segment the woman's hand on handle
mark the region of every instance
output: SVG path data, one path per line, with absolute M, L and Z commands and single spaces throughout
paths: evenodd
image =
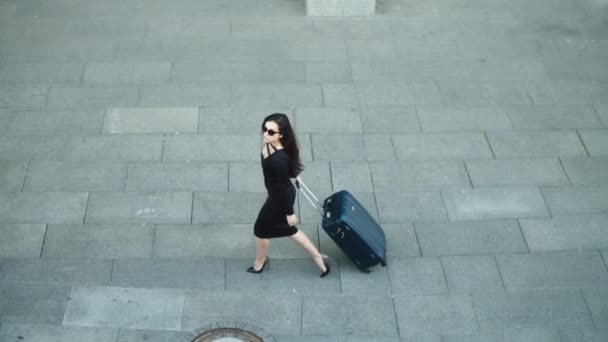
M 292 226 L 296 225 L 297 221 L 297 218 L 295 214 L 291 214 L 293 215 L 287 215 L 286 218 L 289 225 Z

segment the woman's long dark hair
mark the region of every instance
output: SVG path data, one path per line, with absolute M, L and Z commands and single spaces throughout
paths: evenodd
M 299 150 L 294 130 L 291 125 L 287 115 L 280 113 L 275 113 L 266 117 L 261 125 L 264 127 L 265 123 L 269 121 L 275 122 L 278 126 L 279 131 L 282 136 L 280 139 L 282 145 L 289 158 L 289 173 L 292 178 L 300 174 L 303 170 L 303 166 L 301 163 L 299 155 Z

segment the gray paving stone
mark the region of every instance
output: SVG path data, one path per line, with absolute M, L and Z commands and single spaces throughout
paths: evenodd
M 541 130 L 564 129 L 593 128 L 601 128 L 601 124 L 592 107 L 580 105 L 564 106 L 538 105 L 534 106 L 513 106 L 508 108 L 509 116 L 516 130 Z
M 48 225 L 42 256 L 46 258 L 93 258 L 100 259 L 123 258 L 148 258 L 152 255 L 153 227 L 141 225 Z
M 398 53 L 395 47 L 395 41 L 384 38 L 369 40 L 359 39 L 350 39 L 346 40 L 346 44 L 349 56 L 351 60 L 359 61 L 362 60 L 394 60 L 398 58 Z
M 114 261 L 112 272 L 112 286 L 131 287 L 162 288 L 198 288 L 213 291 L 223 291 L 225 288 L 225 264 L 223 260 L 192 260 L 156 259 L 121 259 Z
M 592 157 L 604 156 L 608 156 L 608 130 L 581 130 L 580 134 L 584 144 L 587 150 Z
M 372 181 L 369 164 L 365 162 L 334 162 L 330 164 L 333 190 L 336 191 L 346 189 L 350 191 L 361 192 L 372 192 L 373 190 Z
M 22 39 L 12 40 L 7 44 L 3 44 L 5 54 L 15 58 L 10 61 L 19 62 L 73 62 L 84 61 L 92 59 L 99 60 L 109 60 L 113 59 L 115 41 L 98 38 L 75 38 L 54 36 L 53 39 L 40 39 L 33 41 L 30 39 Z
M 0 273 L 0 280 L 5 282 L 34 283 L 62 285 L 107 285 L 110 283 L 112 270 L 112 260 L 76 259 L 64 259 L 44 258 L 42 259 L 4 259 L 2 263 L 2 269 Z
M 531 251 L 583 250 L 608 248 L 608 215 L 578 215 L 576 216 L 568 216 L 556 217 L 548 219 L 521 219 L 520 224 L 527 243 Z
M 77 62 L 66 63 L 44 62 L 31 63 L 15 62 L 10 62 L 6 63 L 0 63 L 0 78 L 3 82 L 28 83 L 67 82 L 78 82 L 81 80 L 84 64 Z
M 602 287 L 594 289 L 583 289 L 582 293 L 588 306 L 595 324 L 596 328 L 608 329 L 608 315 L 607 311 L 608 303 L 608 292 L 605 287 Z
M 70 293 L 70 299 L 68 303 L 63 321 L 63 325 L 98 327 L 120 327 L 136 329 L 171 330 L 180 330 L 183 309 L 186 296 L 184 290 L 170 289 L 151 289 L 116 287 L 73 287 Z
M 23 223 L 27 224 L 48 223 L 81 223 L 83 219 L 84 215 L 87 198 L 87 193 L 77 192 L 47 192 L 43 193 L 0 193 L 0 223 Z
M 60 325 L 62 321 L 68 299 L 70 288 L 63 286 L 57 286 L 46 284 L 37 285 L 13 284 L 0 283 L 0 320 L 4 329 L 5 324 L 41 324 Z
M 233 134 L 227 135 L 207 135 L 188 135 L 170 136 L 166 137 L 163 157 L 163 161 L 259 161 L 260 151 L 260 135 L 237 135 Z
M 231 134 L 240 133 L 249 134 L 261 132 L 260 128 L 265 117 L 273 113 L 283 113 L 288 116 L 292 125 L 296 126 L 296 131 L 299 132 L 291 108 L 272 107 L 264 108 L 201 108 L 200 111 L 198 134 Z
M 492 150 L 497 158 L 545 157 L 565 156 L 565 157 L 586 155 L 585 151 L 575 131 L 536 131 L 525 132 L 519 131 L 517 132 L 489 132 L 488 137 Z
M 349 58 L 345 41 L 340 39 L 299 39 L 289 41 L 285 47 L 285 52 L 288 59 L 311 62 L 312 61 L 343 61 Z
M 350 65 L 345 61 L 330 61 L 326 62 L 312 62 L 306 63 L 306 80 L 310 83 L 337 82 L 352 82 L 352 77 Z
M 59 136 L 9 136 L 5 135 L 0 137 L 0 161 L 16 161 L 39 160 L 61 160 L 66 152 L 66 138 Z
M 131 20 L 125 21 L 118 17 L 80 17 L 69 15 L 66 17 L 60 18 L 22 17 L 18 19 L 18 23 L 23 26 L 22 37 L 27 37 L 33 41 L 56 39 L 60 37 L 67 39 L 83 40 L 87 38 L 111 42 L 116 39 L 128 37 L 135 39 L 143 39 L 146 28 L 146 22 L 138 18 L 131 18 Z
M 47 97 L 49 90 L 48 86 L 42 85 L 31 85 L 0 85 L 0 107 L 42 107 L 46 105 Z
M 345 260 L 340 260 L 339 263 L 340 268 L 339 271 L 341 289 L 343 294 L 352 295 L 358 295 L 365 296 L 371 293 L 381 296 L 391 295 L 391 286 L 389 278 L 389 272 L 387 267 L 374 267 L 371 273 L 367 274 L 360 271 L 352 262 Z M 336 267 L 336 263 L 332 263 L 332 273 Z
M 569 184 L 568 179 L 562 168 L 558 159 L 552 158 L 519 158 L 515 159 L 483 160 L 474 160 L 466 161 L 466 168 L 470 177 L 474 187 L 505 186 L 523 186 L 546 185 L 565 185 Z
M 413 295 L 446 293 L 448 290 L 442 266 L 439 258 L 418 257 L 414 258 L 393 258 L 389 260 L 388 264 L 390 275 L 391 288 L 393 295 Z
M 328 17 L 326 18 L 312 18 L 314 23 L 315 33 L 317 36 L 337 38 L 345 38 L 352 39 L 363 38 L 368 39 L 381 37 L 385 37 L 393 35 L 390 24 L 394 20 L 379 20 L 375 17 L 364 17 L 348 18 L 348 20 L 344 20 L 344 18 L 334 18 Z
M 228 165 L 223 162 L 164 162 L 160 163 L 130 163 L 128 167 L 127 191 L 151 191 L 156 192 L 179 191 L 198 191 L 221 192 L 228 190 Z
M 229 162 L 229 192 L 267 192 L 264 183 L 264 178 L 261 167 L 259 162 Z
M 156 258 L 188 258 L 192 259 L 215 258 L 240 258 L 255 257 L 255 242 L 253 236 L 253 228 L 252 224 L 242 225 L 225 225 L 213 224 L 211 225 L 159 225 L 155 227 L 153 249 L 153 256 Z
M 494 330 L 512 328 L 523 325 L 530 325 L 558 329 L 585 329 L 593 327 L 593 322 L 579 290 L 546 290 L 542 291 L 497 292 L 477 293 L 472 295 L 480 327 L 484 330 Z
M 423 161 L 405 162 L 402 161 L 398 162 L 374 162 L 369 165 L 375 191 L 416 190 L 437 190 L 447 188 L 467 188 L 471 186 L 466 171 L 462 162 L 458 161 Z
M 108 106 L 132 106 L 137 104 L 139 91 L 136 86 L 128 85 L 88 85 L 84 86 L 62 85 L 56 85 L 50 88 L 48 96 L 48 106 L 52 108 L 104 108 Z
M 605 341 L 608 337 L 608 329 L 597 329 L 599 330 L 592 329 L 587 330 L 575 330 L 563 331 L 561 334 L 562 338 L 562 342 L 600 342 Z
M 27 163 L 19 162 L 0 162 L 0 192 L 19 192 L 21 189 L 27 168 Z
M 404 107 L 377 107 L 364 109 L 361 113 L 361 118 L 363 130 L 366 134 L 377 134 L 384 135 L 388 133 L 405 133 L 420 132 L 420 124 L 414 107 L 408 106 Z
M 240 225 L 179 225 L 175 226 L 165 225 L 159 225 L 155 228 L 153 257 L 161 258 L 202 258 L 247 259 L 252 260 L 255 256 L 255 244 L 252 224 Z M 309 254 L 300 248 L 296 248 L 296 243 L 290 239 L 277 239 L 272 241 L 269 256 L 274 259 L 310 258 Z M 318 234 L 317 225 L 298 224 L 298 228 L 306 234 L 317 247 L 318 245 Z
M 541 189 L 543 196 L 552 215 L 557 216 L 588 214 L 600 214 L 608 211 L 608 187 L 604 186 L 571 186 L 569 187 L 542 187 Z
M 364 297 L 346 296 L 304 296 L 303 301 L 302 335 L 327 334 L 350 335 L 360 335 L 365 334 L 377 336 L 397 336 L 398 332 L 393 303 L 390 297 L 384 296 L 378 297 L 368 296 Z
M 556 329 L 534 326 L 525 326 L 524 326 L 507 329 L 497 332 L 480 333 L 472 335 L 453 335 L 443 336 L 443 342 L 480 342 L 485 341 L 508 342 L 561 342 L 560 334 Z
M 231 102 L 231 88 L 229 85 L 213 84 L 205 85 L 195 84 L 173 84 L 169 85 L 144 86 L 140 87 L 140 92 L 139 105 L 149 107 L 197 106 L 225 106 Z
M 0 258 L 36 258 L 40 256 L 46 231 L 46 225 L 27 225 L 5 224 L 0 224 Z
M 163 142 L 162 136 L 158 135 L 108 135 L 106 136 L 88 136 L 74 137 L 69 140 L 69 146 L 66 155 L 66 159 L 72 161 L 102 161 L 104 160 L 116 162 L 123 161 L 160 161 L 161 157 Z
M 340 273 L 337 267 L 331 269 L 332 272 L 324 279 L 319 278 L 320 271 L 311 257 L 304 259 L 295 259 L 287 260 L 271 258 L 263 273 L 259 275 L 246 272 L 245 270 L 252 265 L 252 258 L 244 260 L 228 260 L 226 266 L 226 290 L 241 293 L 249 293 L 253 296 L 259 295 L 292 294 L 313 294 L 317 293 L 330 294 L 337 294 L 341 293 Z
M 186 341 L 190 340 L 195 337 L 195 334 L 191 332 L 174 331 L 170 331 L 164 330 L 165 331 L 146 330 L 120 329 L 118 337 L 117 342 L 139 342 L 146 341 L 165 342 L 182 341 Z
M 423 107 L 418 109 L 418 115 L 423 132 L 439 132 L 462 131 L 495 131 L 512 130 L 512 125 L 506 111 L 500 107 L 472 107 L 468 108 L 450 107 Z
M 275 82 L 273 83 L 261 83 L 235 84 L 232 88 L 232 92 L 231 101 L 233 105 L 241 107 L 251 106 L 256 107 L 287 106 L 322 106 L 323 101 L 322 90 L 320 86 L 301 83 L 293 83 Z
M 608 128 L 608 103 L 598 103 L 594 105 L 594 108 L 604 126 Z
M 446 256 L 441 258 L 442 265 L 444 270 L 449 290 L 455 292 L 461 292 L 492 289 L 503 289 L 503 283 L 494 257 L 489 255 L 467 255 L 465 256 Z
M 103 130 L 104 133 L 123 134 L 136 133 L 134 134 L 147 133 L 197 133 L 198 125 L 198 108 L 188 107 L 182 108 L 110 108 L 107 113 L 105 118 Z
M 484 220 L 480 221 L 470 221 L 443 223 L 439 222 L 416 222 L 415 227 L 422 254 L 423 256 L 443 255 L 510 253 L 527 252 L 526 243 L 516 222 L 512 220 Z
M 300 335 L 302 318 L 302 297 L 295 295 L 278 295 L 270 297 L 263 297 L 240 293 L 210 293 L 206 291 L 188 291 L 186 297 L 181 328 L 185 330 L 194 330 L 205 324 L 230 321 L 246 322 L 252 325 L 261 327 L 271 335 Z
M 461 81 L 439 81 L 438 85 L 443 105 L 481 106 L 488 106 L 494 103 L 488 88 L 485 84 L 477 82 Z
M 526 254 L 498 255 L 497 261 L 507 289 L 536 288 L 558 288 L 567 287 L 574 288 L 600 286 L 608 286 L 608 273 L 605 268 L 600 254 L 596 251 L 568 252 L 561 252 Z
M 147 38 L 151 40 L 172 40 L 176 37 L 185 38 L 189 40 L 204 38 L 209 38 L 226 39 L 230 37 L 231 21 L 229 18 L 221 18 L 205 17 L 203 21 L 199 16 L 192 17 L 188 16 L 180 17 L 156 17 L 150 18 L 147 27 Z
M 312 149 L 313 160 L 347 161 L 361 161 L 365 159 L 365 155 L 360 152 L 364 150 L 364 143 L 362 135 L 352 135 L 334 134 L 330 135 L 324 134 L 311 134 L 313 151 Z
M 32 325 L 22 324 L 4 324 L 0 329 L 0 340 L 6 341 L 33 340 L 38 340 L 52 342 L 71 342 L 80 341 L 103 342 L 115 342 L 118 337 L 118 329 L 104 328 L 94 328 L 72 327 L 57 325 L 42 325 L 36 324 Z
M 232 62 L 219 58 L 212 59 L 210 58 L 200 58 L 193 57 L 185 59 L 181 59 L 175 62 L 171 71 L 171 81 L 176 82 L 229 82 L 235 80 L 235 71 Z
M 503 106 L 536 104 L 535 99 L 536 100 L 542 103 L 542 90 L 538 91 L 537 88 L 542 86 L 536 86 L 536 80 L 525 80 L 523 81 L 514 81 L 510 82 L 498 81 L 492 81 L 488 83 L 484 83 L 494 104 Z M 535 95 L 529 94 L 533 91 L 536 91 Z M 548 103 L 554 103 L 552 101 Z
M 393 142 L 390 136 L 384 135 L 363 135 L 363 137 L 365 148 L 366 160 L 371 161 L 392 161 L 396 160 L 396 156 Z
M 442 98 L 439 89 L 435 83 L 431 82 L 414 83 L 392 82 L 367 82 L 362 84 L 357 84 L 357 89 L 360 102 L 362 106 L 368 107 L 391 106 L 426 105 L 442 105 Z
M 563 81 L 552 82 L 551 89 L 554 95 L 555 101 L 560 104 L 578 104 L 593 103 L 594 101 L 598 101 L 606 97 L 601 97 L 601 90 L 597 85 L 592 82 L 581 80 L 567 80 Z
M 578 185 L 608 185 L 608 157 L 593 158 L 578 157 L 576 158 L 561 158 L 565 170 L 571 183 Z
M 8 131 L 9 124 L 13 121 L 15 116 L 17 115 L 17 111 L 0 109 L 0 134 L 6 134 Z
M 484 135 L 480 133 L 434 133 L 432 134 L 420 134 L 392 135 L 392 140 L 394 144 L 397 159 L 406 160 L 450 159 L 488 159 L 493 157 Z
M 243 224 L 255 222 L 259 211 L 267 196 L 265 193 L 242 192 L 216 193 L 203 192 L 195 192 L 192 207 L 192 223 L 213 224 Z
M 124 188 L 124 182 L 127 170 L 126 165 L 113 163 L 99 162 L 65 162 L 48 161 L 44 162 L 31 162 L 29 168 L 23 190 L 29 192 L 60 191 L 122 191 Z
M 306 82 L 306 66 L 302 61 L 280 60 L 269 61 L 261 60 L 240 60 L 232 63 L 232 76 L 235 81 L 240 82 L 244 81 L 263 82 Z
M 193 194 L 189 192 L 149 193 L 124 193 L 94 192 L 89 195 L 85 222 L 96 224 L 127 223 L 163 223 L 168 224 L 191 223 Z
M 349 83 L 325 83 L 322 85 L 323 97 L 323 102 L 325 107 L 352 108 L 359 108 L 359 100 L 357 94 L 356 87 Z
M 422 220 L 433 221 L 446 221 L 448 217 L 439 192 L 396 192 L 392 191 L 390 192 L 376 192 L 375 194 L 381 223 L 398 223 Z
M 126 37 L 115 41 L 115 60 L 120 61 L 157 61 L 164 62 L 178 58 L 187 58 L 200 57 L 203 53 L 204 49 L 199 42 L 193 43 L 191 39 L 183 38 L 176 36 L 172 39 L 160 38 L 156 39 L 152 38 L 143 40 Z M 148 27 L 155 25 L 149 24 Z
M 409 297 L 399 296 L 394 298 L 395 306 L 399 327 L 400 336 L 407 335 L 431 333 L 446 335 L 451 334 L 464 334 L 474 332 L 478 330 L 478 325 L 476 320 L 475 313 L 471 299 L 468 295 L 433 295 L 429 296 L 419 296 Z
M 100 133 L 103 123 L 103 118 L 104 114 L 102 110 L 81 110 L 77 111 L 71 110 L 45 110 L 43 111 L 24 111 L 15 116 L 8 129 L 8 134 L 27 135 L 63 135 L 88 134 L 95 135 Z
M 450 220 L 455 221 L 467 220 L 488 219 L 523 218 L 529 217 L 534 218 L 541 218 L 549 216 L 548 210 L 542 195 L 538 188 L 514 187 L 504 188 L 490 188 L 454 190 L 446 190 L 442 191 L 442 195 Z
M 298 132 L 308 133 L 331 134 L 358 134 L 362 133 L 361 119 L 359 113 L 353 109 L 323 108 L 301 107 L 295 109 L 295 118 L 297 125 Z

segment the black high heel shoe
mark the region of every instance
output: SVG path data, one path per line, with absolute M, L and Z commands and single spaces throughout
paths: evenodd
M 320 278 L 322 278 L 326 276 L 330 273 L 330 266 L 329 259 L 327 257 L 323 257 L 323 262 L 326 269 L 326 271 L 321 273 Z
M 265 268 L 269 262 L 269 258 L 267 257 L 264 262 L 262 266 L 259 270 L 255 270 L 254 266 L 249 267 L 246 271 L 250 273 L 259 273 L 263 272 Z

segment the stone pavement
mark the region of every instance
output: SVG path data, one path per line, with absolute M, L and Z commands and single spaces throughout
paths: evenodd
M 304 0 L 148 0 L 144 1 L 0 0 L 0 341 L 93 341 L 97 342 L 186 341 L 199 328 L 216 322 L 241 321 L 260 327 L 283 342 L 308 341 L 445 342 L 472 341 L 596 342 L 608 340 L 608 3 L 604 0 L 381 0 L 374 17 L 337 19 L 304 17 Z M 369 276 L 356 270 L 321 230 L 315 211 L 301 198 L 297 206 L 302 228 L 335 261 L 331 276 L 322 280 L 310 259 L 288 239 L 272 241 L 270 269 L 258 276 L 243 272 L 255 256 L 251 225 L 265 196 L 259 164 L 261 118 L 274 111 L 288 112 L 297 127 L 306 168 L 302 178 L 322 197 L 343 188 L 353 191 L 379 220 L 387 233 L 390 257 L 387 268 L 375 268 Z

